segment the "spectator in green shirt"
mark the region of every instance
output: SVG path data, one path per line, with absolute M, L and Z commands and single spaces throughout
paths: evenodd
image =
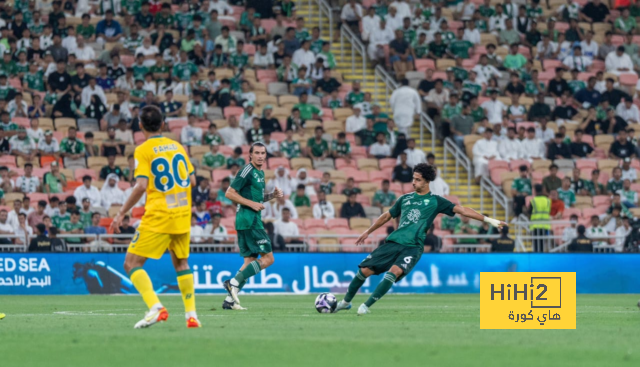
M 356 194 L 360 194 L 362 193 L 361 189 L 355 186 L 355 182 L 353 178 L 349 177 L 342 192 L 343 195 L 348 196 L 349 196 L 354 193 Z
M 82 35 L 87 42 L 95 42 L 96 32 L 94 25 L 90 24 L 90 14 L 82 14 L 82 23 L 77 26 L 76 31 L 77 35 Z
M 300 112 L 300 117 L 304 120 L 310 120 L 312 119 L 317 120 L 321 120 L 322 110 L 316 106 L 308 103 L 308 93 L 303 92 L 300 95 L 298 104 L 294 105 L 294 108 L 297 108 Z
M 311 207 L 311 203 L 310 199 L 305 193 L 305 185 L 303 184 L 299 184 L 296 188 L 296 192 L 291 195 L 290 200 L 296 207 L 306 206 L 307 207 Z
M 355 133 L 356 140 L 356 144 L 362 146 L 368 147 L 376 142 L 376 137 L 377 133 L 373 127 L 374 126 L 374 122 L 372 118 L 366 118 L 366 127 L 360 130 Z
M 349 163 L 351 159 L 351 147 L 349 141 L 346 140 L 346 135 L 343 131 L 337 134 L 337 139 L 332 142 L 332 148 L 331 155 L 335 158 L 343 158 Z
M 377 191 L 374 195 L 372 201 L 372 206 L 375 206 L 381 209 L 392 206 L 396 200 L 396 194 L 390 191 L 390 181 L 386 179 L 382 181 L 382 189 Z
M 461 216 L 461 222 L 457 224 L 454 230 L 454 234 L 459 235 L 475 235 L 479 233 L 480 227 L 471 224 L 469 218 L 465 216 Z M 475 244 L 479 241 L 475 238 L 465 238 L 463 239 L 458 239 L 457 242 L 459 244 Z
M 243 167 L 247 164 L 245 160 L 242 156 L 242 148 L 240 147 L 236 147 L 233 152 L 232 156 L 228 157 L 226 162 L 227 168 L 227 169 L 231 169 L 232 164 L 233 165 L 237 165 L 239 167 Z
M 469 59 L 470 54 L 469 49 L 473 52 L 474 46 L 472 43 L 464 39 L 464 29 L 460 27 L 457 31 L 457 38 L 449 43 L 448 51 L 447 51 L 449 55 L 453 58 Z
M 80 234 L 84 233 L 83 229 L 84 227 L 80 220 L 80 213 L 77 211 L 73 211 L 70 216 L 70 220 L 66 221 L 61 224 L 61 234 Z M 71 237 L 69 238 L 65 238 L 66 242 L 73 244 L 79 244 L 83 241 L 78 237 Z
M 327 157 L 329 153 L 329 149 L 328 142 L 321 137 L 324 133 L 323 127 L 319 126 L 315 128 L 315 136 L 309 139 L 307 143 L 307 154 L 310 158 L 315 159 L 319 159 L 323 160 Z
M 506 69 L 517 71 L 519 71 L 527 62 L 526 58 L 518 52 L 519 43 L 513 43 L 510 47 L 510 52 L 505 58 L 503 65 Z
M 562 181 L 562 187 L 557 190 L 559 199 L 565 203 L 565 207 L 571 207 L 575 204 L 576 200 L 574 191 L 571 187 L 571 180 L 569 177 L 565 177 Z
M 208 170 L 214 170 L 220 168 L 225 167 L 227 161 L 223 154 L 218 153 L 218 146 L 219 146 L 217 142 L 212 142 L 210 145 L 210 152 L 208 152 L 203 156 L 202 161 L 201 168 Z

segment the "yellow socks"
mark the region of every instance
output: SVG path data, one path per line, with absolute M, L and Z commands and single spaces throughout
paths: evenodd
M 195 292 L 194 288 L 193 275 L 191 270 L 187 269 L 177 273 L 177 279 L 179 288 L 181 292 L 185 308 L 185 312 L 187 313 L 196 312 L 195 297 Z
M 160 304 L 159 299 L 154 291 L 152 283 L 146 271 L 140 267 L 135 267 L 137 268 L 133 268 L 129 274 L 130 279 L 142 297 L 149 309 L 152 309 L 153 306 Z

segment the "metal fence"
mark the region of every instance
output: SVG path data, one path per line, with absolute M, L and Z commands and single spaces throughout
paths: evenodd
M 383 242 L 385 235 L 375 235 L 369 236 L 364 245 L 356 246 L 354 241 L 360 236 L 356 235 L 324 234 L 307 234 L 298 236 L 282 236 L 286 239 L 293 239 L 280 248 L 274 244 L 274 251 L 298 252 L 302 253 L 311 252 L 371 252 Z M 544 235 L 537 234 L 529 229 L 531 222 L 519 220 L 510 224 L 515 234 L 512 238 L 515 242 L 514 252 L 531 252 L 537 248 L 538 252 L 547 252 L 552 253 L 567 252 L 570 241 L 565 241 L 561 233 L 551 233 Z M 91 234 L 64 234 L 57 237 L 66 241 L 68 252 L 74 253 L 89 252 L 106 252 L 123 253 L 127 251 L 132 235 L 116 234 L 95 235 Z M 500 237 L 499 235 L 478 235 L 446 234 L 441 237 L 442 241 L 441 252 L 467 253 L 474 252 L 491 252 L 491 241 Z M 198 237 L 203 240 L 192 241 L 190 248 L 192 253 L 238 253 L 237 235 L 226 235 L 222 241 L 219 235 L 206 234 Z M 624 239 L 614 235 L 608 235 L 601 239 L 594 239 L 594 252 L 622 252 Z M 0 245 L 0 252 L 28 252 L 28 245 L 14 244 L 12 245 Z M 539 224 L 550 224 L 554 226 L 569 225 L 568 221 L 539 222 Z M 13 235 L 1 237 L 13 240 L 19 237 Z M 458 240 L 469 240 L 474 239 L 475 243 L 465 243 Z M 114 243 L 118 239 L 126 239 L 125 243 Z M 81 239 L 79 243 L 69 241 L 69 239 Z
M 318 23 L 317 23 L 321 33 L 327 26 L 329 30 L 329 42 L 333 42 L 334 23 L 333 16 L 333 12 L 331 7 L 326 1 L 322 0 L 308 0 L 306 1 L 298 1 L 299 6 L 306 4 L 308 11 L 310 16 L 314 15 L 318 17 Z M 315 4 L 317 8 L 317 12 L 313 5 Z

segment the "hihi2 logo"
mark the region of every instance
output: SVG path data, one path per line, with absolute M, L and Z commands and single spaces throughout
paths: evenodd
M 480 329 L 576 329 L 576 280 L 575 273 L 535 273 L 531 272 L 521 273 L 506 272 L 502 273 L 484 273 L 480 274 Z

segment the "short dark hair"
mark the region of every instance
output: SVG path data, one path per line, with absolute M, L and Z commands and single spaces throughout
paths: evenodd
M 519 166 L 519 170 L 520 172 L 524 172 L 528 170 L 528 169 L 527 165 L 523 165 L 525 164 Z
M 296 188 L 296 190 L 305 190 L 305 185 L 303 184 L 298 184 Z
M 559 169 L 559 167 L 555 164 L 551 164 L 549 168 L 549 170 L 555 169 Z
M 540 193 L 544 192 L 543 191 L 543 185 L 541 184 L 536 184 L 534 187 L 535 192 Z
M 431 182 L 435 180 L 437 175 L 437 172 L 435 167 L 431 165 L 424 163 L 420 163 L 415 166 L 413 170 L 413 173 L 419 173 L 427 182 Z
M 576 230 L 578 235 L 584 235 L 586 231 L 586 229 L 584 225 L 579 225 Z
M 145 106 L 142 110 L 140 116 L 140 121 L 144 130 L 151 133 L 160 131 L 162 126 L 163 118 L 160 109 L 154 106 Z
M 65 200 L 65 203 L 75 205 L 77 201 L 78 200 L 74 197 L 76 196 L 70 195 L 72 196 L 68 196 Z

